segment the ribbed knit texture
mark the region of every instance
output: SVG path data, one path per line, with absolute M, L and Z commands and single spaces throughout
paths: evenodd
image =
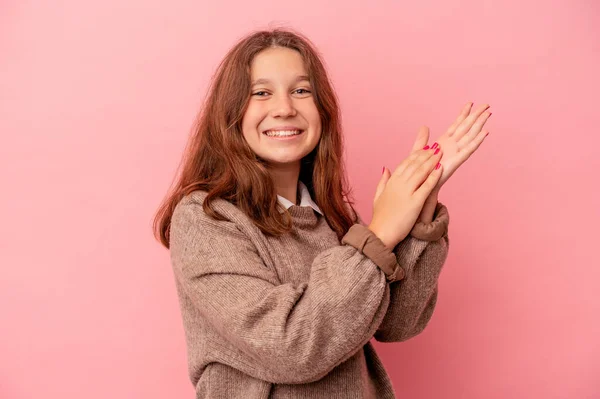
M 384 272 L 369 258 L 351 245 L 341 243 L 324 218 L 309 207 L 292 205 L 288 210 L 293 219 L 294 231 L 279 238 L 265 236 L 242 211 L 226 200 L 218 199 L 212 203 L 217 211 L 228 218 L 227 222 L 214 220 L 203 212 L 204 191 L 195 191 L 180 201 L 173 214 L 171 228 L 171 258 L 186 336 L 189 376 L 196 389 L 196 398 L 228 399 L 235 398 L 396 398 L 391 382 L 370 341 L 397 342 L 406 340 L 422 331 L 431 318 L 437 297 L 437 281 L 448 252 L 448 214 L 445 207 L 438 203 L 435 220 L 429 225 L 416 225 L 411 234 L 394 249 L 398 263 L 404 270 L 404 279 L 388 284 Z M 440 237 L 428 242 L 427 237 Z

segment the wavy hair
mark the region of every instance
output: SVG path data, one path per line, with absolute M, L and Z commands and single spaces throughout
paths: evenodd
M 285 29 L 278 28 L 273 30 L 253 32 L 239 41 L 225 56 L 213 76 L 205 102 L 197 118 L 182 157 L 177 175 L 168 193 L 154 217 L 153 229 L 155 237 L 168 249 L 170 244 L 170 226 L 173 212 L 180 199 L 196 190 L 203 190 L 208 193 L 203 203 L 203 211 L 217 220 L 226 220 L 210 206 L 214 199 L 221 198 L 233 203 L 252 219 L 256 226 L 266 235 L 279 236 L 292 230 L 292 220 L 289 213 L 279 211 L 275 187 L 265 163 L 251 149 L 242 134 L 241 122 L 251 96 L 250 66 L 254 56 L 265 49 L 273 47 L 285 47 L 299 52 L 304 61 L 312 87 L 314 99 L 322 121 L 322 134 L 319 142 L 313 151 L 302 159 L 299 179 L 306 185 L 313 199 L 322 211 L 330 228 L 341 238 L 357 219 L 343 163 L 343 141 L 338 100 L 319 54 L 313 44 L 301 34 Z

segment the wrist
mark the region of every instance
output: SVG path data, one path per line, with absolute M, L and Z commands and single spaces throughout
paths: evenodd
M 439 194 L 439 189 L 435 189 L 430 193 L 425 202 L 425 205 L 433 206 L 437 205 Z
M 426 200 L 425 203 L 417 220 L 417 222 L 427 224 L 431 223 L 433 220 L 435 212 L 438 202 L 438 196 L 439 190 L 435 191 L 437 192 L 432 192 Z
M 367 227 L 379 240 L 381 240 L 385 247 L 391 250 L 395 247 L 395 244 L 392 245 L 387 239 L 376 227 L 371 224 Z
M 437 199 L 439 195 L 441 187 L 437 187 L 431 191 L 429 197 L 428 195 L 428 199 L 435 199 L 437 202 Z

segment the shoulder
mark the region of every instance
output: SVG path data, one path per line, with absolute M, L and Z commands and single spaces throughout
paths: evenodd
M 204 212 L 203 204 L 208 194 L 205 190 L 196 190 L 183 197 L 174 208 L 172 220 L 182 217 L 187 214 L 189 218 L 191 212 L 201 219 L 212 218 Z M 211 202 L 211 208 L 229 220 L 234 221 L 245 216 L 243 212 L 236 206 L 230 202 L 221 198 L 214 198 Z
M 221 198 L 215 198 L 211 203 L 211 208 L 224 218 L 224 220 L 215 219 L 204 211 L 203 205 L 208 193 L 203 190 L 196 190 L 182 198 L 175 207 L 171 219 L 171 237 L 176 240 L 184 235 L 188 235 L 192 232 L 201 230 L 205 232 L 211 232 L 217 235 L 224 234 L 229 234 L 238 235 L 242 231 L 248 230 L 247 226 L 252 225 L 251 220 L 236 206 L 230 202 Z
M 252 231 L 243 220 L 244 215 L 236 206 L 222 199 L 216 199 L 210 206 L 223 216 L 224 220 L 214 218 L 204 211 L 203 205 L 207 192 L 194 191 L 181 199 L 176 206 L 172 214 L 170 230 L 170 255 L 173 267 L 184 276 L 191 278 L 202 270 L 202 273 L 221 273 L 230 265 L 234 265 L 240 262 L 252 263 L 261 261 L 255 243 L 258 235 Z

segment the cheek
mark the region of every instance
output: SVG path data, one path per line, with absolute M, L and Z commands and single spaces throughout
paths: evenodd
M 317 108 L 315 104 L 313 103 L 309 103 L 311 104 L 306 104 L 301 111 L 307 120 L 312 126 L 316 128 L 320 128 L 321 126 L 321 119 Z
M 315 128 L 320 135 L 322 128 L 322 124 L 321 117 L 317 109 L 315 108 L 313 113 L 311 117 L 311 122 L 315 127 Z
M 254 107 L 249 106 L 243 116 L 242 121 L 242 128 L 245 134 L 249 133 L 256 130 L 258 124 L 261 120 L 259 116 L 258 110 Z

